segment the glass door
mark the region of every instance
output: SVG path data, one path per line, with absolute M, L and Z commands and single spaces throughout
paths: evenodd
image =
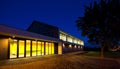
M 10 42 L 10 58 L 17 58 L 17 40 L 13 39 L 15 40 L 11 39 Z
M 52 53 L 52 45 L 53 44 L 49 43 L 49 55 L 53 54 Z
M 41 43 L 39 40 L 37 43 L 37 55 L 42 55 Z
M 52 54 L 54 54 L 54 44 L 53 42 L 51 48 L 52 46 Z
M 49 45 L 47 41 L 45 44 L 45 55 L 48 55 L 49 53 Z
M 24 57 L 24 53 L 25 49 L 24 51 L 25 45 L 25 41 L 23 40 L 19 40 L 19 56 L 17 57 Z
M 44 42 L 42 42 L 42 54 L 43 56 L 45 52 L 44 51 Z
M 36 41 L 32 41 L 32 56 L 36 56 Z
M 31 52 L 31 41 L 30 40 L 26 40 L 26 57 L 29 57 Z

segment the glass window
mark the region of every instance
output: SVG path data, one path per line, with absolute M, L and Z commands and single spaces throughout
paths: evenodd
M 52 45 L 53 44 L 49 43 L 49 54 L 52 54 Z
M 42 55 L 44 55 L 44 42 L 42 42 Z
M 72 37 L 68 37 L 67 40 L 68 42 L 72 42 Z
M 78 46 L 78 48 L 81 48 L 81 46 Z
M 77 39 L 74 39 L 74 43 L 78 44 L 77 43 Z
M 66 35 L 65 35 L 61 33 L 60 35 L 60 39 L 64 41 L 66 41 Z
M 45 47 L 45 55 L 48 55 L 49 51 L 49 47 L 48 42 L 46 42 Z
M 11 38 L 10 43 L 10 58 L 17 58 L 17 40 L 12 40 Z
M 76 44 L 74 47 L 75 48 L 77 48 Z
M 19 40 L 19 57 L 24 57 L 24 52 L 25 44 L 24 40 Z
M 30 40 L 26 40 L 26 57 L 29 57 L 30 56 L 31 46 L 31 41 Z
M 37 55 L 42 55 L 42 52 L 41 43 L 42 42 L 38 41 L 37 48 Z
M 70 43 L 69 48 L 72 48 L 72 45 Z
M 65 48 L 65 44 L 63 42 L 63 48 Z
M 32 56 L 36 56 L 36 41 L 32 41 Z
M 52 54 L 54 54 L 54 43 L 50 43 L 52 44 Z
M 84 43 L 85 42 L 81 41 L 81 45 L 84 45 Z

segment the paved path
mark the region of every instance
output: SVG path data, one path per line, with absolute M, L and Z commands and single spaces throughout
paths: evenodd
M 14 59 L 2 60 L 0 62 L 0 66 L 6 66 L 10 65 L 23 64 L 29 63 L 37 61 L 45 60 L 55 56 L 57 55 L 45 55 L 43 56 L 37 56 L 33 57 L 21 58 Z
M 8 60 L 0 61 L 0 69 L 120 69 L 120 65 L 119 60 L 115 59 L 112 59 L 108 58 L 102 59 L 98 57 L 94 57 L 82 56 L 81 54 L 85 53 L 83 52 L 76 52 L 72 53 L 69 53 L 61 55 L 56 55 L 42 56 L 34 57 L 26 58 L 12 59 Z

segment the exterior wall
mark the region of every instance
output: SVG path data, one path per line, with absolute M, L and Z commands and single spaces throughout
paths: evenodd
M 0 60 L 7 59 L 8 59 L 8 55 L 9 57 L 8 52 L 8 38 L 6 38 L 0 37 Z
M 58 43 L 55 43 L 55 48 L 54 46 L 55 52 L 54 50 L 55 54 L 58 54 Z
M 47 42 L 47 41 L 43 41 L 37 40 L 38 41 L 32 40 L 28 39 L 30 40 L 15 37 L 14 39 L 10 38 L 6 36 L 1 36 L 0 34 L 0 60 L 9 59 L 14 58 L 29 57 L 35 56 L 48 55 L 58 54 L 58 43 L 50 42 L 50 41 Z M 28 57 L 28 43 L 25 43 L 29 41 L 30 41 L 29 48 L 30 48 L 29 53 L 30 53 Z M 46 46 L 46 42 L 49 44 L 48 45 L 46 49 Z M 37 54 L 34 54 L 34 49 L 36 48 L 35 53 Z M 36 44 L 31 43 L 34 41 Z M 48 54 L 46 54 L 47 51 Z M 43 43 L 45 44 L 42 44 Z M 35 46 L 37 47 L 34 47 Z
M 40 34 L 52 37 L 57 38 L 59 38 L 59 31 L 57 27 L 46 24 L 41 22 L 35 21 L 33 21 L 33 22 L 29 28 L 26 30 L 28 31 Z
M 65 42 L 68 42 L 73 44 L 82 45 L 83 47 L 84 43 L 82 40 L 81 40 L 73 36 L 62 31 L 59 31 L 59 35 L 60 33 L 59 38 L 59 39 Z
M 63 48 L 62 52 L 63 50 L 63 53 L 74 52 L 78 51 L 82 51 L 83 50 L 83 46 L 74 45 L 70 44 L 64 44 Z

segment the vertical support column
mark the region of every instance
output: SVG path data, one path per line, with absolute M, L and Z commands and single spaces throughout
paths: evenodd
M 26 40 L 24 40 L 24 47 L 25 45 L 24 52 L 24 57 L 26 57 Z
M 49 41 L 48 44 L 48 55 L 50 55 L 49 52 Z
M 62 53 L 62 42 L 59 42 L 58 45 L 58 54 L 61 55 Z
M 17 40 L 17 59 L 19 56 L 19 40 Z
M 32 56 L 32 40 L 30 40 L 30 56 Z
M 42 41 L 40 41 L 41 43 L 40 45 L 41 49 L 41 56 L 42 56 Z
M 8 59 L 10 59 L 10 46 L 11 38 L 9 38 L 8 41 Z
M 45 56 L 46 54 L 45 50 L 46 51 L 45 47 L 46 48 L 45 44 L 46 46 L 46 42 L 44 42 L 44 54 Z
M 58 54 L 58 43 L 54 43 L 54 54 Z
M 36 39 L 36 57 L 38 54 L 38 41 Z

